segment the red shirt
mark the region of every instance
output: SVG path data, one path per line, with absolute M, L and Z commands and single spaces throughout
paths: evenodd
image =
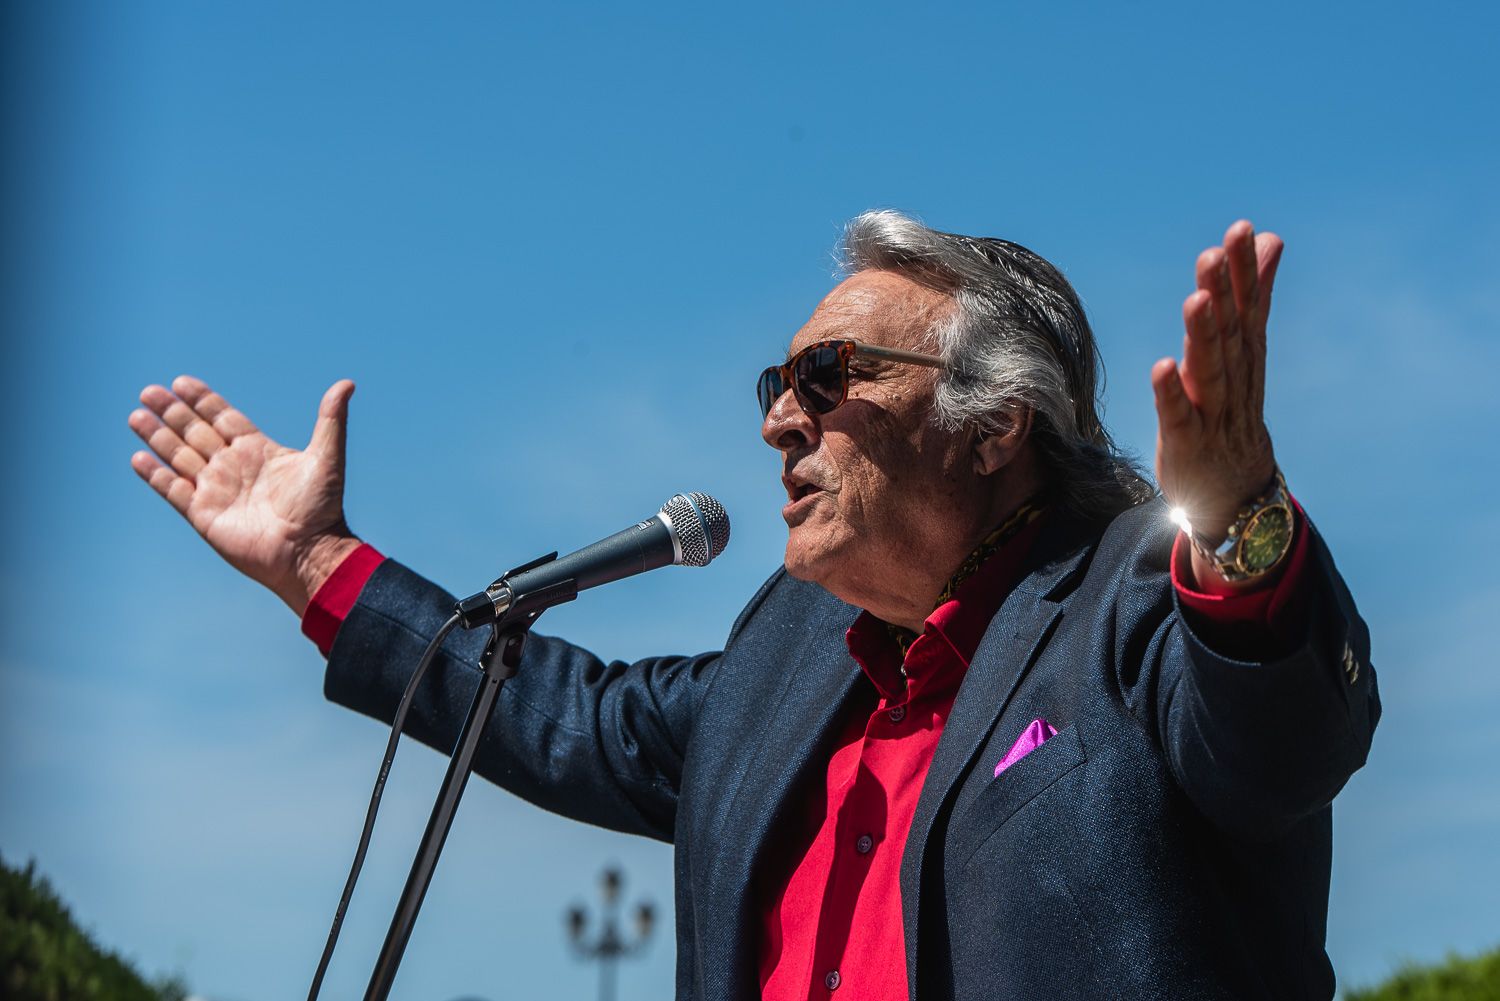
M 845 635 L 849 648 L 870 684 L 856 696 L 821 781 L 811 785 L 793 823 L 762 862 L 758 878 L 762 924 L 758 963 L 762 996 L 767 1001 L 834 997 L 907 998 L 907 982 L 899 874 L 900 862 L 925 777 L 970 660 L 991 619 L 1019 579 L 1042 519 L 1038 518 L 992 555 L 931 615 L 904 655 L 885 623 L 863 612 Z M 1284 621 L 1309 548 L 1301 509 L 1286 570 L 1273 586 L 1228 598 L 1186 588 L 1188 549 L 1179 535 L 1172 554 L 1172 579 L 1181 604 L 1218 626 L 1252 622 L 1273 631 Z M 326 655 L 364 584 L 384 557 L 366 544 L 345 560 L 315 594 L 303 618 L 303 630 Z
M 886 624 L 865 611 L 845 634 L 849 648 L 870 684 L 837 740 L 823 781 L 808 792 L 799 829 L 785 833 L 760 868 L 762 935 L 759 951 L 760 985 L 765 1000 L 827 997 L 838 990 L 856 998 L 905 997 L 907 981 L 899 876 L 903 850 L 930 763 L 970 661 L 991 619 L 1022 574 L 1025 557 L 1044 519 L 1037 519 L 1025 527 L 956 588 L 953 597 L 934 610 L 904 656 Z

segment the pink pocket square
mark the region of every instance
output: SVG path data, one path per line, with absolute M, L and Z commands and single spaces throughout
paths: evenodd
M 1006 769 L 1059 732 L 1043 718 L 1038 718 L 1030 723 L 996 767 L 994 773 L 997 777 Z

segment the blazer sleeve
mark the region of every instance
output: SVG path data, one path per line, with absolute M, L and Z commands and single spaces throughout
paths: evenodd
M 1226 643 L 1226 635 L 1199 633 L 1166 576 L 1172 530 L 1163 519 L 1161 532 L 1148 532 L 1121 592 L 1116 618 L 1124 639 L 1116 645 L 1119 676 L 1136 682 L 1124 695 L 1138 715 L 1149 715 L 1177 782 L 1203 814 L 1225 831 L 1247 838 L 1271 838 L 1330 803 L 1354 772 L 1364 765 L 1381 711 L 1367 630 L 1326 546 L 1308 518 L 1298 527 L 1311 533 L 1311 549 L 1292 618 L 1296 628 L 1276 643 Z M 1161 596 L 1149 603 L 1134 597 L 1143 593 Z
M 671 841 L 682 769 L 698 706 L 719 662 L 719 653 L 606 663 L 589 652 L 553 637 L 530 635 L 516 676 L 506 681 L 474 758 L 476 773 L 545 809 L 604 827 Z M 324 694 L 331 700 L 389 724 L 423 649 L 453 610 L 454 597 L 393 560 L 386 560 L 372 575 L 338 633 L 328 657 Z M 404 732 L 446 754 L 451 754 L 482 675 L 477 664 L 489 630 L 451 633 L 415 695 Z

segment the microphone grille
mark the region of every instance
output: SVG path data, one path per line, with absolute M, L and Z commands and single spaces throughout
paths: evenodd
M 728 544 L 730 533 L 730 522 L 726 511 L 716 499 L 706 494 L 695 492 L 675 495 L 666 502 L 661 509 L 669 518 L 676 533 L 682 554 L 681 563 L 688 566 L 704 566 L 721 553 Z

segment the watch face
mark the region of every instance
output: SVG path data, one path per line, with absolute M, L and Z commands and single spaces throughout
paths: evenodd
M 1289 548 L 1292 532 L 1292 516 L 1289 508 L 1279 505 L 1265 508 L 1255 516 L 1244 531 L 1240 554 L 1241 565 L 1250 573 L 1262 572 L 1276 564 Z

